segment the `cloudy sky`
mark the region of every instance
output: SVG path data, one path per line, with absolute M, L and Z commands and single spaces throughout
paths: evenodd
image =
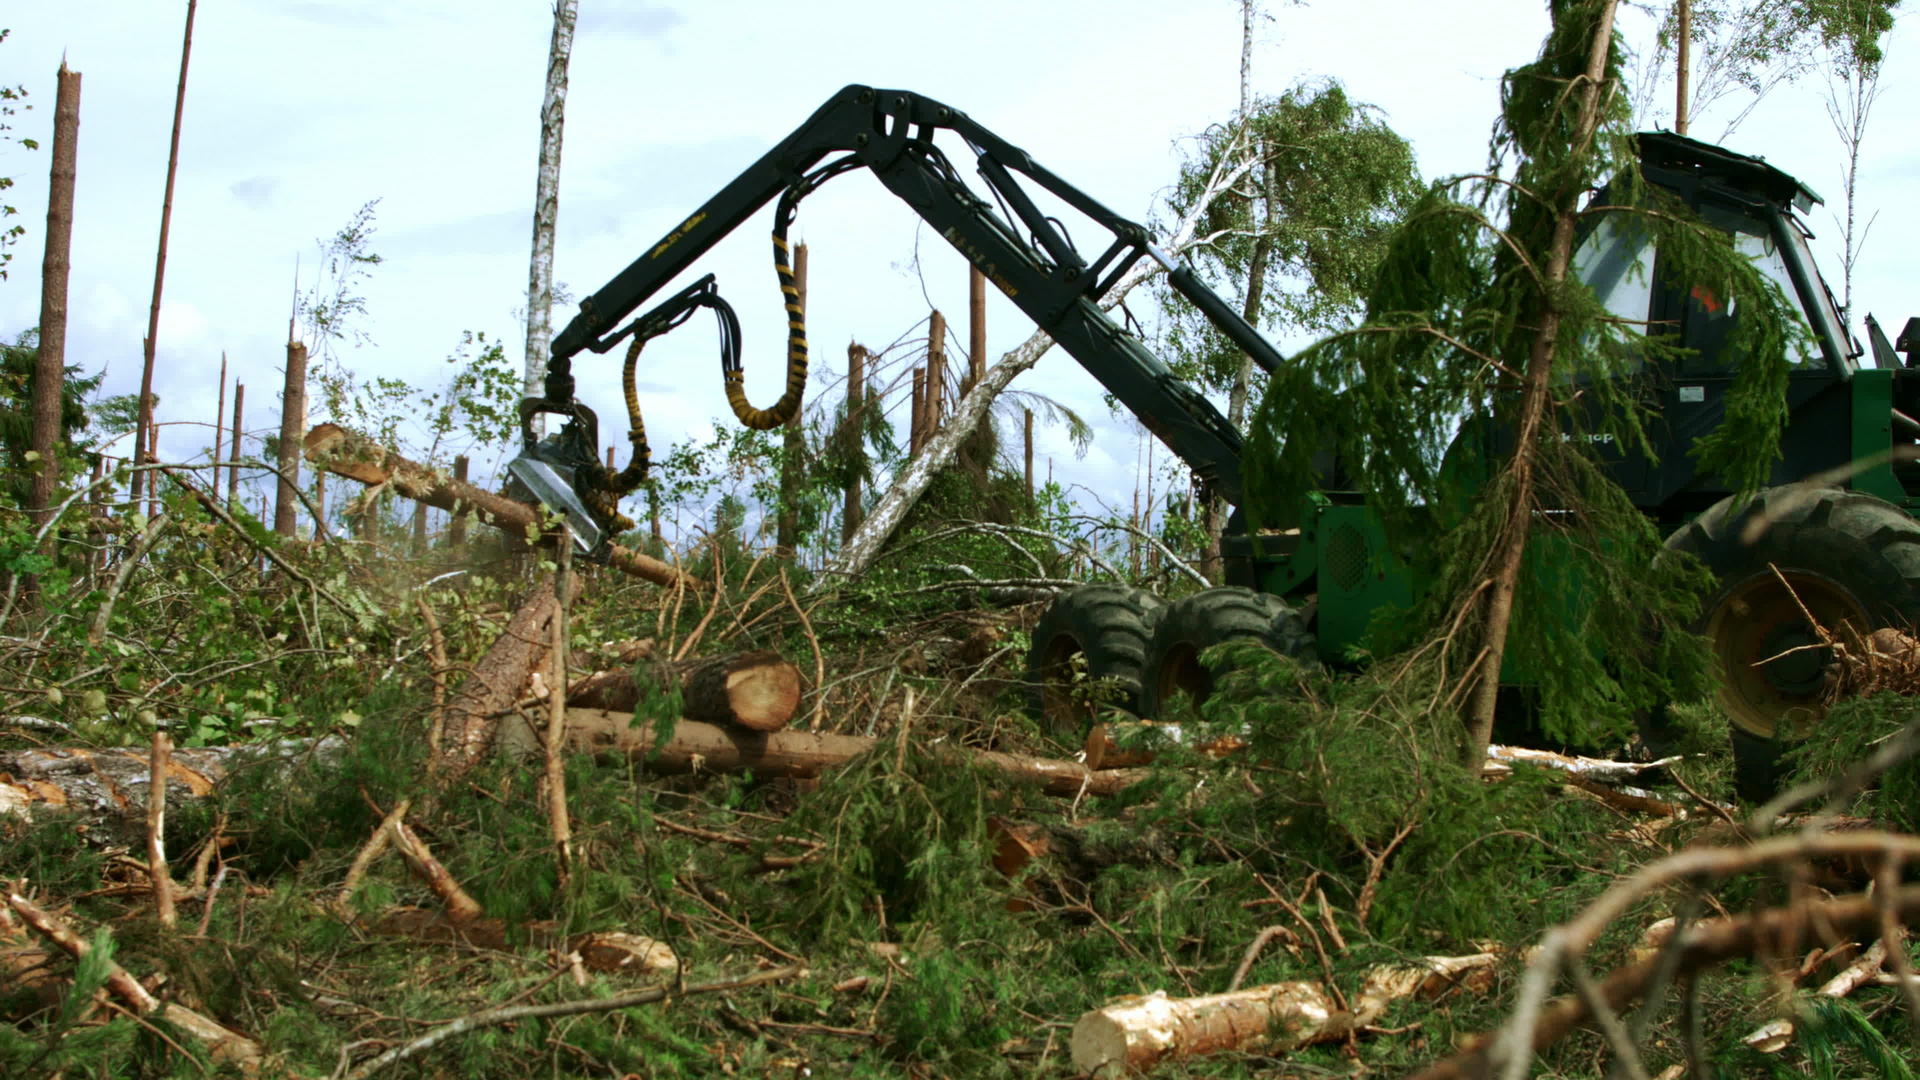
M 367 344 L 340 352 L 354 370 L 440 385 L 462 331 L 484 331 L 520 355 L 539 112 L 552 14 L 540 0 L 206 0 L 197 15 L 159 344 L 164 456 L 188 458 L 207 446 L 222 351 L 249 391 L 249 429 L 276 427 L 278 380 L 297 257 L 311 281 L 317 244 L 368 200 L 379 199 L 372 249 L 384 258 L 365 286 Z M 1240 15 L 1235 0 L 976 0 L 963 4 L 742 0 L 583 0 L 568 101 L 556 275 L 578 296 L 594 290 L 848 82 L 913 89 L 964 110 L 1121 214 L 1147 220 L 1177 169 L 1184 139 L 1227 116 L 1237 101 Z M 19 6 L 1 18 L 0 83 L 26 85 L 36 109 L 16 117 L 16 134 L 46 138 L 61 55 L 85 76 L 68 360 L 107 373 L 110 392 L 137 390 L 185 0 L 67 0 Z M 1547 24 L 1540 0 L 1324 0 L 1301 8 L 1272 3 L 1253 63 L 1256 91 L 1276 94 L 1301 81 L 1336 76 L 1410 140 L 1428 177 L 1475 170 L 1483 163 L 1502 70 L 1534 55 Z M 868 177 L 838 179 L 803 205 L 795 234 L 811 248 L 810 335 L 823 379 L 842 369 L 849 340 L 879 348 L 914 331 L 930 302 L 964 324 L 967 266 Z M 1902 199 L 1920 158 L 1898 124 L 1920 101 L 1905 27 L 1894 35 L 1860 199 L 1875 221 L 1856 286 L 1859 305 L 1895 329 L 1920 306 L 1908 252 L 1920 223 Z M 1130 499 L 1140 444 L 1137 425 L 1105 413 L 1098 384 L 1057 351 L 1014 386 L 1053 396 L 1097 423 L 1095 445 L 1078 459 L 1058 427 L 1040 432 L 1038 455 L 1085 495 L 1118 506 Z M 648 349 L 643 404 L 655 448 L 705 433 L 726 413 L 710 330 L 695 326 Z M 779 393 L 783 331 L 761 223 L 756 221 L 703 260 L 745 321 L 749 395 L 764 405 Z M 1840 157 L 1815 83 L 1778 90 L 1729 139 L 1837 197 Z M 37 321 L 47 155 L 6 146 L 0 160 L 28 233 L 0 290 L 0 335 L 10 339 Z M 577 361 L 583 395 L 607 418 L 619 417 L 616 356 Z M 1016 309 L 995 297 L 988 344 L 996 357 L 1032 332 Z M 1696 120 L 1695 135 L 1718 137 L 1730 107 Z M 1825 208 L 1809 218 L 1823 245 L 1839 231 Z

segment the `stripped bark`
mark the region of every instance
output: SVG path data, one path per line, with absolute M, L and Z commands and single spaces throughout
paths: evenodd
M 471 922 L 482 915 L 482 908 L 464 889 L 413 830 L 401 820 L 393 819 L 387 825 L 389 844 L 444 905 L 446 916 L 456 926 Z
M 1877 941 L 1857 960 L 1825 983 L 1815 992 L 1815 996 L 1837 999 L 1845 997 L 1877 976 L 1887 959 L 1887 944 L 1884 939 Z M 1791 1044 L 1796 1032 L 1795 1022 L 1791 1019 L 1781 1018 L 1762 1025 L 1742 1038 L 1743 1044 L 1762 1053 L 1778 1053 Z
M 153 1015 L 208 1047 L 216 1061 L 234 1065 L 251 1075 L 262 1062 L 262 1050 L 252 1040 L 195 1011 L 173 1003 L 160 1001 L 120 965 L 108 960 L 107 990 L 138 1015 Z M 63 922 L 16 892 L 8 891 L 7 904 L 28 926 L 77 960 L 84 959 L 91 951 L 91 946 Z
M 163 926 L 173 928 L 177 922 L 172 881 L 164 844 L 166 794 L 171 743 L 165 732 L 156 730 L 152 735 L 147 803 L 147 835 L 148 871 L 157 917 Z
M 226 502 L 230 511 L 238 507 L 239 463 L 242 446 L 245 384 L 236 381 L 231 430 L 231 449 L 229 459 L 227 494 Z M 216 496 L 219 489 L 217 470 L 210 485 Z
M 1500 956 L 1490 953 L 1456 957 L 1427 957 L 1414 964 L 1376 967 L 1367 974 L 1361 992 L 1349 1002 L 1320 982 L 1292 981 L 1197 998 L 1171 999 L 1164 992 L 1125 998 L 1083 1015 L 1071 1030 L 1070 1049 L 1077 1071 L 1097 1078 L 1141 1073 L 1161 1062 L 1232 1051 L 1258 1051 L 1270 1054 L 1345 1038 L 1376 1022 L 1392 1002 L 1420 996 L 1435 999 L 1464 984 L 1485 990 Z
M 570 599 L 571 555 L 572 545 L 567 527 L 563 523 L 557 545 L 558 559 L 552 587 L 555 595 L 554 614 L 550 620 L 551 636 L 548 668 L 551 672 L 548 726 L 546 731 L 544 775 L 550 830 L 556 853 L 558 880 L 563 891 L 570 880 L 573 862 L 571 819 L 566 798 L 564 744 L 567 720 L 568 662 L 568 608 Z
M 284 375 L 280 437 L 278 449 L 278 479 L 276 487 L 274 530 L 280 536 L 290 538 L 296 535 L 297 527 L 296 505 L 299 499 L 297 491 L 302 432 L 305 428 L 306 406 L 306 378 L 308 351 L 304 343 L 291 340 L 286 344 L 286 365 Z
M 143 362 L 135 437 L 134 464 L 143 464 L 157 458 L 153 411 L 152 385 L 156 358 L 158 325 L 161 308 L 171 214 L 179 154 L 180 136 L 197 0 L 188 0 L 178 83 L 174 108 L 148 327 L 143 343 Z M 132 494 L 137 502 L 143 491 L 151 493 L 154 480 L 147 473 L 136 471 L 133 476 Z

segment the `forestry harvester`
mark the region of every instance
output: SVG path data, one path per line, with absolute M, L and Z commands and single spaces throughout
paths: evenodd
M 616 504 L 643 481 L 649 458 L 633 382 L 642 345 L 708 307 L 720 322 L 724 388 L 737 418 L 754 429 L 779 427 L 801 408 L 808 349 L 785 239 L 799 201 L 831 177 L 864 167 L 935 229 L 1192 469 L 1199 483 L 1234 506 L 1223 543 L 1225 584 L 1168 604 L 1149 592 L 1117 584 L 1090 584 L 1061 595 L 1038 621 L 1028 664 L 1042 718 L 1057 731 L 1073 731 L 1093 716 L 1084 685 L 1103 687 L 1111 704 L 1151 717 L 1177 693 L 1205 694 L 1209 677 L 1197 656 L 1222 640 L 1252 636 L 1287 654 L 1335 663 L 1365 650 L 1369 626 L 1382 608 L 1410 606 L 1419 585 L 1391 551 L 1364 492 L 1322 491 L 1284 534 L 1253 536 L 1243 507 L 1242 436 L 1201 393 L 1178 379 L 1137 334 L 1107 317 L 1099 302 L 1141 258 L 1159 261 L 1174 288 L 1268 373 L 1285 363 L 1275 348 L 1187 266 L 1155 247 L 1145 227 L 1119 216 L 960 112 L 915 93 L 853 85 L 838 92 L 803 124 L 591 296 L 553 343 L 542 396 L 521 403 L 524 452 L 509 468 L 517 489 L 567 517 L 580 548 L 590 553 L 628 524 Z M 1644 372 L 1656 413 L 1654 456 L 1602 449 L 1612 475 L 1678 548 L 1700 556 L 1719 581 L 1697 624 L 1712 645 L 1744 789 L 1764 790 L 1782 743 L 1817 721 L 1834 663 L 1819 630 L 1908 627 L 1920 604 L 1920 467 L 1906 451 L 1920 442 L 1920 319 L 1910 321 L 1895 346 L 1869 317 L 1864 358 L 1811 258 L 1800 215 L 1819 200 L 1803 184 L 1763 161 L 1673 134 L 1639 136 L 1641 172 L 1727 232 L 1798 310 L 1806 329 L 1787 381 L 1788 422 L 1769 488 L 1744 497 L 1695 467 L 1686 450 L 1721 421 L 1737 361 L 1725 346 L 1738 311 L 1670 277 L 1646 235 L 1596 227 L 1582 240 L 1574 270 L 1615 317 L 1675 328 L 1682 350 L 1660 370 Z M 745 398 L 738 320 L 708 274 L 635 317 L 718 241 L 777 199 L 771 250 L 790 318 L 785 392 L 766 410 Z M 620 471 L 600 463 L 596 416 L 575 398 L 572 359 L 583 351 L 608 352 L 623 342 L 632 461 Z M 1111 238 L 1090 261 L 1033 198 L 1029 184 L 1071 207 Z M 992 201 L 967 186 L 934 137 L 945 131 L 965 142 Z M 565 419 L 557 434 L 536 439 L 535 417 L 549 412 Z M 1784 487 L 1824 473 L 1845 478 L 1810 492 Z M 1754 519 L 1772 522 L 1755 540 L 1742 534 Z

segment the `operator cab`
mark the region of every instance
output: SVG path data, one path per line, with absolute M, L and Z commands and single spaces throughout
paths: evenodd
M 1782 441 L 1783 457 L 1769 483 L 1788 483 L 1851 461 L 1852 397 L 1848 385 L 1856 371 L 1856 356 L 1833 298 L 1819 274 L 1807 246 L 1808 233 L 1798 217 L 1822 200 L 1801 182 L 1762 160 L 1668 132 L 1639 134 L 1642 176 L 1680 197 L 1707 222 L 1733 235 L 1735 248 L 1775 283 L 1802 320 L 1787 344 L 1789 366 L 1787 404 L 1791 418 Z M 1655 249 L 1652 235 L 1627 214 L 1608 214 L 1590 228 L 1576 252 L 1573 269 L 1615 317 L 1675 333 L 1683 353 L 1652 367 L 1640 356 L 1620 357 L 1617 373 L 1644 379 L 1650 441 L 1663 451 L 1654 457 L 1602 446 L 1612 476 L 1657 519 L 1678 523 L 1730 493 L 1722 479 L 1699 473 L 1688 450 L 1724 420 L 1727 394 L 1740 365 L 1729 345 L 1742 314 L 1741 297 L 1719 296 L 1711 286 L 1688 280 Z

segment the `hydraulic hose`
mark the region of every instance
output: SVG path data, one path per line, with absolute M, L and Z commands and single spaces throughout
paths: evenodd
M 798 188 L 790 188 L 782 197 L 777 207 L 772 237 L 774 266 L 788 317 L 788 358 L 785 390 L 780 398 L 768 409 L 756 409 L 745 396 L 744 371 L 736 354 L 730 361 L 723 355 L 723 380 L 726 397 L 736 417 L 747 427 L 758 430 L 769 430 L 785 424 L 799 411 L 803 400 L 808 370 L 808 355 L 804 315 L 791 263 L 787 234 L 798 198 Z

